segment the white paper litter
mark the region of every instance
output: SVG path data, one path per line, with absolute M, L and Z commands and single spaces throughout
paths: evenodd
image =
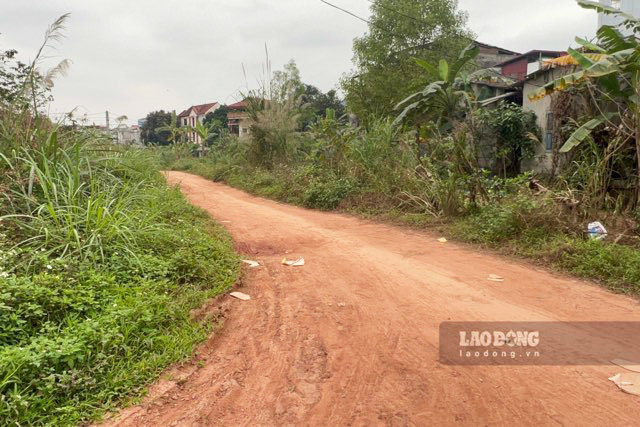
M 244 301 L 248 301 L 252 298 L 250 296 L 241 292 L 233 292 L 229 295 L 240 300 Z
M 292 266 L 303 266 L 305 265 L 305 261 L 304 258 L 299 258 L 298 260 L 292 261 L 294 260 L 289 260 L 285 257 L 284 259 L 283 257 L 282 263 L 283 265 Z
M 249 265 L 251 269 L 252 268 L 258 267 L 261 265 L 258 262 L 250 260 L 242 260 L 242 262 Z
M 498 282 L 503 282 L 506 280 L 502 277 L 494 274 L 490 274 L 488 278 L 489 281 Z
M 615 384 L 623 391 L 629 394 L 640 396 L 640 373 L 625 373 L 621 374 L 617 374 L 608 379 Z
M 438 242 L 442 243 L 446 243 L 449 241 L 445 238 L 440 238 L 439 237 Z

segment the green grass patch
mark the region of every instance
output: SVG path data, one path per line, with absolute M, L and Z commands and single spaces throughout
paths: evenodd
M 44 145 L 20 152 L 4 151 L 2 168 L 5 177 L 0 183 L 5 190 L 0 206 L 0 384 L 0 425 L 73 425 L 98 418 L 107 410 L 113 409 L 142 394 L 146 386 L 171 364 L 188 358 L 197 344 L 205 339 L 214 324 L 209 320 L 198 322 L 190 317 L 191 311 L 202 306 L 206 299 L 219 295 L 231 287 L 239 276 L 239 262 L 229 236 L 202 211 L 190 206 L 178 190 L 169 188 L 161 177 L 155 160 L 144 153 L 115 151 L 108 147 L 76 142 L 74 134 L 65 136 L 67 144 L 48 151 Z

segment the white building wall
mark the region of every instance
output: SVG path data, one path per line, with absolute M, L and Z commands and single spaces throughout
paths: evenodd
M 640 0 L 600 0 L 601 4 L 618 8 L 622 11 L 627 13 L 635 17 L 640 17 Z M 621 19 L 612 15 L 598 14 L 598 29 L 605 25 L 615 27 L 621 23 Z M 623 33 L 627 35 L 631 35 L 631 31 L 623 30 Z
M 534 112 L 537 118 L 537 122 L 542 134 L 542 143 L 537 146 L 534 159 L 524 160 L 521 166 L 522 171 L 533 171 L 544 174 L 551 174 L 553 159 L 552 150 L 549 150 L 546 143 L 546 139 L 549 129 L 547 129 L 548 118 L 547 114 L 551 111 L 551 105 L 552 97 L 548 96 L 542 99 L 533 101 L 529 99 L 529 96 L 536 92 L 542 86 L 548 82 L 542 77 L 526 82 L 523 89 L 523 109 Z M 554 138 L 553 144 L 561 143 Z

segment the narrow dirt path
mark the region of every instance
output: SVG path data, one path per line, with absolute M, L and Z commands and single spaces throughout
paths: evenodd
M 174 369 L 153 387 L 142 405 L 125 410 L 110 424 L 125 426 L 219 425 L 236 426 L 305 425 L 316 426 L 435 425 L 639 425 L 640 398 L 622 393 L 606 379 L 617 370 L 613 367 L 541 366 L 495 367 L 444 366 L 438 363 L 438 325 L 446 320 L 527 321 L 640 321 L 639 303 L 631 298 L 611 294 L 598 287 L 453 244 L 439 244 L 432 235 L 336 214 L 316 212 L 265 200 L 185 173 L 170 172 L 169 181 L 180 186 L 191 202 L 201 207 L 228 227 L 241 253 L 260 262 L 262 267 L 248 270 L 241 290 L 251 295 L 252 301 L 244 302 L 225 297 L 217 304 L 228 313 L 224 329 L 201 348 L 195 362 Z M 292 269 L 280 265 L 283 256 L 305 256 L 306 266 Z M 489 274 L 498 273 L 507 280 L 501 284 L 485 280 Z

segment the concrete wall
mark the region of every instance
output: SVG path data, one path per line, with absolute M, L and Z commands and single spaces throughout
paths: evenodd
M 552 151 L 546 148 L 545 139 L 548 131 L 553 132 L 553 129 L 547 129 L 548 118 L 547 113 L 551 112 L 552 97 L 548 96 L 540 100 L 532 101 L 529 99 L 529 95 L 533 94 L 542 86 L 547 83 L 543 75 L 538 78 L 525 82 L 523 90 L 523 108 L 527 111 L 531 111 L 535 113 L 537 118 L 537 122 L 542 134 L 542 144 L 537 145 L 535 156 L 533 159 L 523 161 L 521 167 L 522 171 L 533 171 L 544 174 L 550 174 L 552 170 Z M 555 139 L 554 134 L 554 143 L 558 143 Z

